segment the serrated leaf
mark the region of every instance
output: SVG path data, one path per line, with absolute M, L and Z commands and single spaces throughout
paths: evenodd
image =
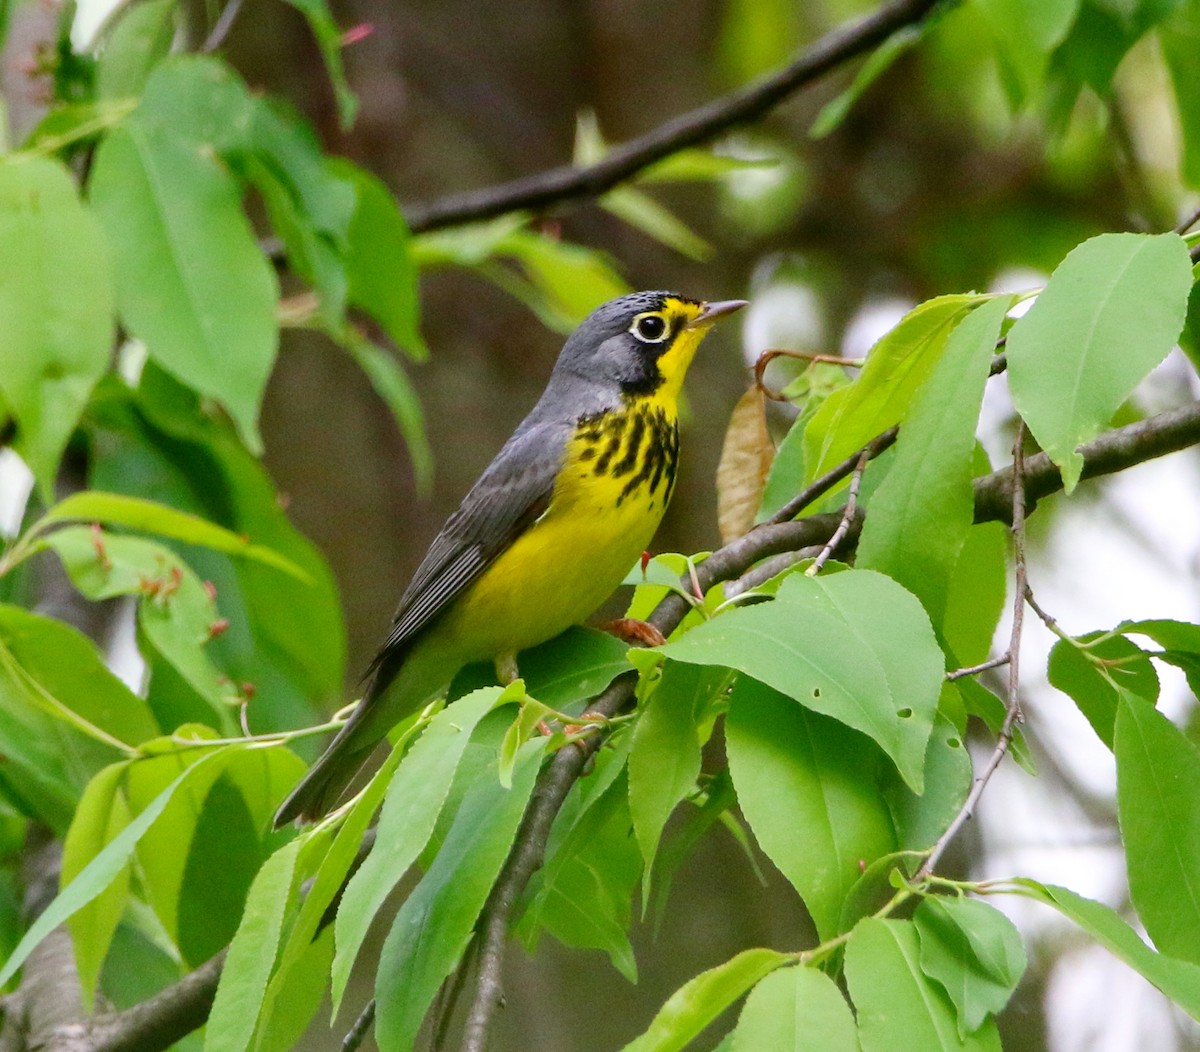
M 873 738 L 896 765 L 909 787 L 921 792 L 925 752 L 942 683 L 944 659 L 919 601 L 885 576 L 866 570 L 850 570 L 821 577 L 792 574 L 784 580 L 774 601 L 728 611 L 658 649 L 663 656 L 699 664 L 721 664 L 753 676 L 813 710 L 833 717 Z
M 1163 953 L 1200 965 L 1200 752 L 1173 723 L 1147 702 L 1121 690 L 1114 732 L 1114 753 L 1117 763 L 1117 803 L 1122 839 L 1125 845 L 1131 897 L 1151 939 Z
M 701 765 L 701 748 L 696 725 L 698 694 L 707 688 L 712 669 L 668 662 L 654 689 L 640 705 L 640 714 L 634 729 L 629 764 L 629 803 L 633 827 L 647 872 L 651 870 L 662 831 L 675 806 L 694 789 Z
M 57 465 L 93 388 L 108 366 L 114 332 L 112 279 L 102 233 L 92 214 L 82 207 L 70 175 L 59 162 L 43 157 L 19 154 L 0 164 L 0 395 L 18 425 L 12 445 L 32 470 L 44 501 L 52 502 Z
M 931 847 L 953 819 L 965 801 L 972 784 L 972 762 L 961 733 L 940 710 L 936 717 L 925 760 L 924 790 L 919 795 L 894 780 L 884 783 L 883 794 L 895 823 L 898 848 L 920 850 Z
M 262 867 L 251 886 L 242 920 L 230 945 L 212 1006 L 205 1025 L 204 1052 L 244 1052 L 249 1046 L 281 936 L 284 916 L 289 902 L 297 856 L 303 842 L 295 838 L 270 857 Z
M 680 1052 L 694 1038 L 748 990 L 773 971 L 793 961 L 789 956 L 770 949 L 748 949 L 720 965 L 694 977 L 672 994 L 655 1017 L 647 1031 L 624 1047 L 623 1052 Z
M 766 423 L 764 395 L 759 387 L 754 386 L 739 399 L 734 408 L 726 431 L 716 477 L 718 516 L 718 526 L 722 542 L 726 543 L 745 533 L 753 526 L 771 468 L 775 451 Z
M 920 966 L 920 940 L 912 922 L 866 918 L 857 924 L 846 947 L 844 967 L 850 994 L 856 1008 L 862 1052 L 894 1052 L 899 1034 L 906 1046 L 926 1052 L 1000 1052 L 1000 1040 L 993 1021 L 986 1021 L 980 1029 L 965 1039 L 959 1038 L 955 1008 L 941 988 L 925 976 Z
M 449 792 L 454 775 L 476 725 L 495 706 L 502 695 L 500 688 L 485 688 L 459 700 L 433 718 L 408 753 L 389 786 L 380 816 L 375 846 L 347 886 L 338 909 L 335 931 L 336 953 L 332 969 L 332 995 L 336 1013 L 357 953 L 372 921 L 385 899 L 426 845 Z
M 810 967 L 778 968 L 756 985 L 747 998 L 729 1046 L 730 1052 L 859 1052 L 854 1018 L 841 992 L 829 977 Z
M 830 394 L 809 422 L 805 432 L 804 453 L 806 477 L 810 480 L 818 478 L 884 430 L 904 419 L 915 392 L 922 386 L 943 350 L 951 332 L 967 313 L 989 297 L 973 294 L 939 296 L 916 307 L 872 347 L 862 370 L 851 384 Z
M 158 819 L 176 792 L 200 771 L 208 774 L 226 758 L 234 747 L 226 747 L 204 756 L 170 783 L 111 841 L 82 869 L 78 875 L 38 917 L 11 955 L 0 967 L 0 987 L 4 986 L 24 963 L 30 953 L 47 935 L 111 885 L 125 868 L 139 841 Z
M 1067 888 L 1054 885 L 1044 885 L 1032 880 L 1020 878 L 1013 882 L 1032 897 L 1054 908 L 1089 934 L 1113 954 L 1136 971 L 1194 1018 L 1200 1021 L 1200 966 L 1156 952 L 1109 906 L 1081 896 Z
M 480 777 L 469 789 L 442 844 L 425 875 L 398 912 L 382 950 L 376 980 L 377 1016 L 375 1034 L 381 1052 L 410 1052 L 431 1001 L 466 949 L 474 926 L 495 879 L 507 857 L 534 786 L 545 744 L 544 739 L 526 743 L 514 768 L 512 789 L 502 789 L 494 777 Z
M 996 909 L 978 900 L 937 896 L 924 899 L 914 914 L 914 923 L 920 938 L 920 963 L 922 971 L 940 984 L 957 1008 L 959 1037 L 965 1038 L 981 1026 L 989 1015 L 998 1014 L 1008 1002 L 1026 967 L 1026 957 L 1020 935 L 1011 921 Z
M 200 517 L 158 502 L 120 494 L 91 491 L 84 491 L 69 496 L 52 507 L 31 529 L 30 533 L 42 533 L 47 527 L 62 523 L 77 521 L 118 525 L 205 547 L 228 554 L 253 559 L 292 575 L 302 582 L 311 583 L 311 576 L 294 562 L 269 547 L 252 543 L 246 538 Z
M 1192 277 L 1187 245 L 1178 235 L 1103 234 L 1079 245 L 1067 255 L 1029 311 L 1014 324 L 1007 339 L 1008 375 L 1014 403 L 1034 437 L 1062 472 L 1065 491 L 1070 494 L 1079 480 L 1084 461 L 1076 448 L 1100 433 L 1137 385 L 1172 349 L 1183 327 Z
M 976 428 L 985 385 L 1003 319 L 1013 299 L 1001 296 L 977 307 L 953 330 L 929 377 L 916 394 L 896 444 L 896 452 L 887 476 L 870 499 L 870 511 L 859 542 L 856 566 L 885 573 L 918 596 L 936 627 L 943 623 L 951 577 L 973 521 L 974 502 L 972 485 Z
M 1159 679 L 1148 655 L 1124 636 L 1118 635 L 1097 643 L 1093 641 L 1100 633 L 1089 633 L 1079 637 L 1078 643 L 1089 644 L 1086 654 L 1077 644 L 1063 640 L 1057 641 L 1052 648 L 1047 663 L 1047 674 L 1050 684 L 1072 698 L 1102 742 L 1111 749 L 1120 691 L 1127 690 L 1153 704 L 1158 700 Z M 1098 660 L 1121 662 L 1105 667 L 1099 666 L 1087 657 L 1088 653 Z
M 896 849 L 890 814 L 875 787 L 871 773 L 881 758 L 868 739 L 830 719 L 808 712 L 790 699 L 744 676 L 736 682 L 726 721 L 726 747 L 739 805 L 760 846 L 800 894 L 822 938 L 837 935 L 843 900 L 867 864 Z

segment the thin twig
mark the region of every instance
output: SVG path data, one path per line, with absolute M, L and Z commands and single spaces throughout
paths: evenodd
M 243 0 L 228 0 L 212 29 L 200 49 L 204 53 L 211 53 L 217 50 L 227 37 L 243 5 Z
M 816 363 L 838 365 L 850 368 L 861 368 L 865 363 L 865 358 L 849 358 L 824 353 L 778 349 L 771 349 L 760 354 L 754 365 L 754 384 L 766 398 L 775 401 L 786 402 L 790 400 L 786 395 L 767 386 L 764 378 L 766 369 L 772 361 L 782 357 Z
M 1200 207 L 1198 207 L 1184 218 L 1181 222 L 1174 227 L 1174 232 L 1181 236 L 1185 234 L 1200 221 Z
M 374 1021 L 376 1009 L 376 1002 L 373 997 L 366 1005 L 347 1034 L 342 1043 L 342 1052 L 356 1052 L 366 1039 Z
M 600 195 L 678 151 L 708 141 L 725 131 L 756 121 L 774 109 L 784 99 L 852 59 L 870 51 L 900 29 L 922 21 L 939 0 L 893 0 L 853 24 L 833 30 L 814 43 L 790 65 L 763 80 L 679 116 L 637 138 L 612 149 L 597 163 L 583 167 L 567 165 L 490 187 L 407 206 L 405 211 L 411 230 L 422 232 L 490 218 L 517 210 L 538 210 L 562 202 Z
M 1067 638 L 1066 634 L 1058 625 L 1056 619 L 1041 607 L 1036 600 L 1030 587 L 1026 585 L 1024 592 L 1025 601 L 1048 629 L 1057 636 L 1061 638 Z
M 816 576 L 845 537 L 856 515 L 858 494 L 864 472 L 869 460 L 869 449 L 864 449 L 860 454 L 851 478 L 847 500 L 841 519 L 833 534 L 813 562 L 805 571 L 806 576 Z
M 1009 654 L 1007 653 L 972 666 L 960 668 L 946 673 L 946 680 L 950 682 L 970 676 L 976 675 L 984 671 L 1007 664 L 1010 659 Z
M 788 502 L 761 525 L 774 525 L 792 520 L 807 506 L 830 490 L 843 479 L 855 471 L 861 457 L 865 454 L 869 460 L 878 456 L 894 443 L 898 434 L 898 426 L 893 426 L 875 437 L 867 444 L 813 482 Z
M 959 811 L 933 847 L 916 876 L 918 882 L 930 876 L 949 844 L 972 815 L 990 779 L 1007 752 L 1012 740 L 1015 723 L 1021 718 L 1019 700 L 1019 659 L 1027 583 L 1024 539 L 1025 523 L 1025 507 L 1024 488 L 1020 483 L 1024 476 L 1024 453 L 1025 425 L 1019 420 L 1013 446 L 1013 477 L 1017 481 L 1012 494 L 1012 533 L 1014 552 L 1014 596 L 1011 635 L 1006 655 L 1008 667 L 1006 712 L 993 750 Z

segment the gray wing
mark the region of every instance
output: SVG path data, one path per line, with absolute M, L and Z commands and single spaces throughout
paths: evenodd
M 542 424 L 520 428 L 509 440 L 434 540 L 402 597 L 387 638 L 367 673 L 371 676 L 457 598 L 547 509 L 571 428 L 561 424 Z

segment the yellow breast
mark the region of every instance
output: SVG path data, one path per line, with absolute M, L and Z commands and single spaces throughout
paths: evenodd
M 538 644 L 587 617 L 609 596 L 649 544 L 666 508 L 674 485 L 678 453 L 678 424 L 659 400 L 642 399 L 623 410 L 583 419 L 571 440 L 547 510 L 481 577 L 456 605 L 446 624 L 458 640 L 471 640 L 469 658 L 486 658 Z

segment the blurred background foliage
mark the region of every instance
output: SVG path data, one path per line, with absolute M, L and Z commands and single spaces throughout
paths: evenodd
M 596 203 L 563 209 L 533 223 L 499 220 L 478 229 L 420 235 L 412 245 L 420 270 L 420 334 L 404 367 L 418 398 L 433 464 L 430 472 L 410 395 L 394 375 L 391 407 L 349 356 L 333 353 L 298 299 L 302 323 L 286 329 L 260 418 L 266 465 L 292 523 L 327 558 L 346 616 L 346 693 L 370 658 L 402 587 L 434 532 L 535 399 L 567 331 L 592 305 L 627 288 L 671 288 L 699 298 L 751 297 L 741 339 L 714 335 L 691 372 L 683 474 L 657 548 L 692 553 L 716 545 L 714 476 L 726 422 L 759 353 L 772 347 L 857 356 L 910 305 L 943 292 L 1036 286 L 1074 244 L 1101 230 L 1167 230 L 1195 202 L 1200 183 L 1200 3 L 1165 0 L 971 0 L 942 10 L 921 33 L 896 39 L 869 68 L 848 111 L 840 99 L 856 73 L 838 73 L 779 107 L 764 121 L 717 142 L 717 156 L 767 163 L 654 173 Z M 358 39 L 339 52 L 359 109 L 349 124 L 301 6 L 246 0 L 220 50 L 252 88 L 284 98 L 313 124 L 324 147 L 375 173 L 404 207 L 594 155 L 776 68 L 807 42 L 874 5 L 850 0 L 803 4 L 788 0 L 527 0 L 481 4 L 468 0 L 335 0 L 332 15 Z M 496 1047 L 578 1050 L 620 1046 L 683 979 L 749 945 L 795 944 L 806 919 L 768 866 L 764 886 L 732 838 L 708 837 L 676 880 L 676 899 L 690 906 L 636 932 L 640 985 L 626 986 L 601 954 L 573 954 L 544 939 L 533 962 L 520 957 Z M 1 76 L 13 142 L 40 119 L 49 75 L 71 77 L 70 63 L 40 70 L 24 62 L 62 15 L 50 5 L 0 6 L 12 23 Z M 1001 1025 L 1010 1050 L 1082 1049 L 1046 1025 L 1043 1004 L 1062 936 L 1050 934 Z M 171 431 L 171 384 L 164 382 L 155 413 L 141 419 L 162 447 L 181 450 L 196 436 Z M 253 535 L 322 574 L 318 559 L 280 522 L 257 523 Z M 248 491 L 262 484 L 256 466 L 234 447 L 210 469 Z M 214 4 L 187 6 L 183 29 L 195 46 L 220 16 Z M 131 410 L 116 392 L 95 409 L 94 435 Z M 1200 1048 L 1200 1040 L 1162 1013 L 1171 1048 Z M 199 492 L 179 495 L 179 506 L 222 518 Z M 108 460 L 110 473 L 153 473 L 154 463 Z M 316 1026 L 308 1048 L 336 1048 L 336 1035 Z M 302 294 L 304 286 L 283 272 L 284 296 Z M 1004 430 L 1006 406 L 992 413 L 997 436 Z M 962 859 L 978 852 L 968 836 L 959 846 Z M 236 666 L 237 634 L 222 642 Z M 97 488 L 121 489 L 115 479 L 92 479 Z M 1044 531 L 1050 506 L 1031 522 Z M 272 712 L 270 723 L 304 716 Z

